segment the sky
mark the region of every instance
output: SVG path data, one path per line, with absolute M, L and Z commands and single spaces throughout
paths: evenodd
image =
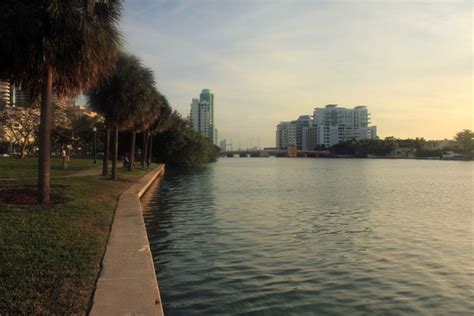
M 473 9 L 471 1 L 330 1 L 222 0 L 218 1 L 198 0 L 127 0 L 121 24 L 126 50 L 140 57 L 146 65 L 154 70 L 159 89 L 183 116 L 189 116 L 191 99 L 198 97 L 202 88 L 209 88 L 214 94 L 215 124 L 219 131 L 219 139 L 232 140 L 234 147 L 240 141 L 242 148 L 251 145 L 274 146 L 276 125 L 281 121 L 292 121 L 300 115 L 312 114 L 314 108 L 334 103 L 347 108 L 365 104 L 370 109 L 372 125 L 377 125 L 379 137 L 423 137 L 427 139 L 451 138 L 461 129 L 473 129 L 473 87 L 472 83 L 473 39 Z

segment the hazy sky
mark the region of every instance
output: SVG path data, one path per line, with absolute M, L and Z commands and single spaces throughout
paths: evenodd
M 126 49 L 142 58 L 145 63 L 155 71 L 160 91 L 167 96 L 172 106 L 186 116 L 189 114 L 191 99 L 198 96 L 202 88 L 210 88 L 215 96 L 215 119 L 220 138 L 233 139 L 235 149 L 239 136 L 243 148 L 251 139 L 255 146 L 258 137 L 262 146 L 274 146 L 275 126 L 281 121 L 292 120 L 303 114 L 312 114 L 314 107 L 334 103 L 345 106 L 367 105 L 372 115 L 372 123 L 378 126 L 379 136 L 415 137 L 420 136 L 431 139 L 451 138 L 460 129 L 473 127 L 472 60 L 473 9 L 471 1 L 460 2 L 408 1 L 245 1 L 239 0 L 225 1 L 127 0 L 122 25 L 126 41 Z

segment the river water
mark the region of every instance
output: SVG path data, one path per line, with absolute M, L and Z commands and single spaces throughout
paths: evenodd
M 398 160 L 251 158 L 228 158 L 204 167 L 188 170 L 167 170 L 166 176 L 144 196 L 145 218 L 166 315 L 244 314 L 249 315 L 354 315 L 358 314 L 397 315 L 415 314 L 432 315 L 471 315 L 474 310 L 473 193 L 473 162 Z

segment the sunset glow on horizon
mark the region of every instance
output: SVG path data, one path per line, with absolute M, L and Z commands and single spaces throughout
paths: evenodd
M 364 2 L 292 1 L 162 1 L 145 0 L 126 2 L 122 26 L 128 51 L 138 56 L 155 71 L 159 89 L 169 100 L 171 105 L 185 116 L 189 114 L 191 99 L 198 96 L 202 88 L 209 88 L 215 95 L 215 120 L 220 139 L 240 139 L 243 147 L 250 138 L 255 146 L 258 137 L 261 146 L 275 146 L 275 126 L 281 121 L 295 120 L 299 115 L 313 114 L 313 109 L 331 103 L 346 107 L 366 105 L 372 114 L 372 123 L 377 126 L 380 137 L 393 136 L 403 138 L 423 137 L 427 139 L 451 138 L 461 129 L 473 129 L 472 82 L 472 2 L 462 1 L 445 3 L 424 1 L 413 3 L 394 1 Z

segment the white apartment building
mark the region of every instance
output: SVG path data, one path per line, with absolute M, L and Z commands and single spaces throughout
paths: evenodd
M 281 149 L 285 149 L 288 147 L 289 143 L 289 131 L 291 123 L 292 122 L 281 122 L 281 123 L 277 125 L 276 136 L 276 148 Z
M 362 127 L 368 127 L 370 115 L 366 106 L 356 106 L 355 108 L 351 109 L 339 107 L 335 104 L 330 104 L 322 108 L 315 108 L 314 113 L 314 123 L 317 125 L 343 125 L 349 127 L 353 127 L 357 128 Z
M 295 122 L 290 122 L 288 126 L 288 145 L 296 145 L 297 143 L 297 126 Z
M 0 81 L 0 110 L 4 109 L 5 107 L 9 107 L 11 104 L 11 86 L 9 82 L 10 81 Z
M 210 118 L 211 113 L 210 112 L 209 103 L 206 101 L 201 101 L 198 99 L 192 99 L 191 108 L 191 118 L 193 129 L 198 132 L 204 137 L 209 138 L 210 132 L 213 136 L 214 132 L 210 124 L 211 119 Z
M 208 89 L 202 89 L 199 100 L 196 98 L 192 99 L 190 116 L 193 128 L 203 136 L 209 139 L 213 144 L 217 145 L 218 137 L 218 131 L 214 124 L 214 94 Z
M 282 122 L 277 125 L 276 140 L 276 147 L 279 149 L 287 149 L 289 145 L 294 145 L 299 150 L 308 150 L 308 136 L 309 138 L 308 130 L 312 125 L 312 119 L 310 115 L 302 115 L 296 120 L 289 122 Z
M 282 122 L 277 125 L 276 140 L 276 147 L 279 149 L 287 149 L 289 145 L 295 145 L 298 150 L 309 151 L 324 147 L 328 148 L 338 143 L 351 140 L 372 139 L 376 139 L 377 135 L 377 130 L 376 126 L 369 126 L 370 120 L 370 114 L 366 106 L 357 106 L 352 109 L 339 107 L 335 104 L 330 104 L 322 108 L 315 108 L 313 118 L 309 115 L 302 115 L 297 120 L 289 122 Z
M 292 145 L 297 146 L 299 137 L 301 133 L 300 129 L 299 129 L 297 121 L 292 121 L 290 122 L 282 122 L 277 125 L 276 138 L 276 147 L 279 149 L 287 149 L 288 146 Z
M 321 146 L 330 147 L 338 143 L 351 140 L 371 139 L 375 139 L 377 135 L 377 131 L 376 126 L 369 126 L 370 120 L 370 114 L 366 106 L 357 106 L 351 109 L 339 107 L 335 104 L 330 104 L 322 108 L 315 108 L 314 113 L 314 123 L 317 128 L 317 145 Z

